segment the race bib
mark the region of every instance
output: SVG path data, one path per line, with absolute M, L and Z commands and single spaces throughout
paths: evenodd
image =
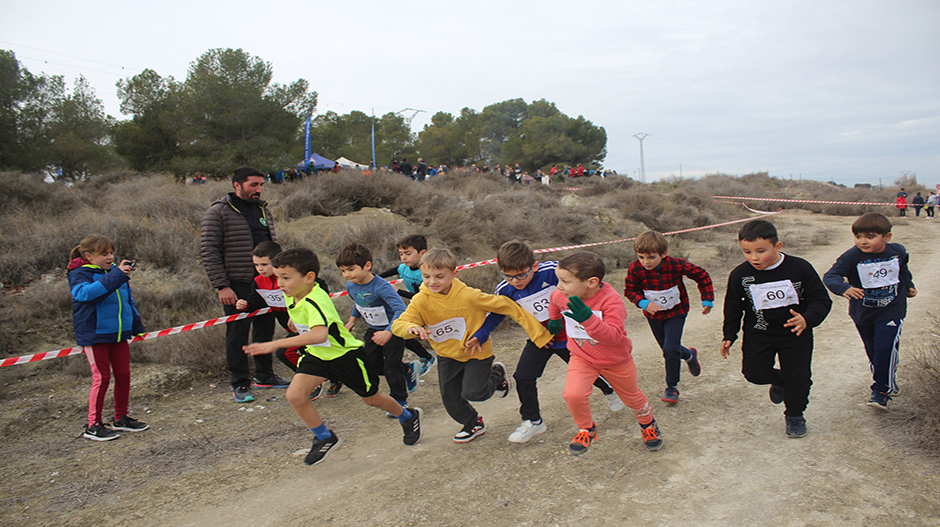
M 357 306 L 356 307 L 364 320 L 369 326 L 376 327 L 383 327 L 388 326 L 389 322 L 385 308 L 383 306 L 369 307 Z
M 305 325 L 300 324 L 293 322 L 299 334 L 303 334 L 310 331 L 310 327 Z M 325 341 L 320 343 L 314 344 L 310 344 L 307 346 L 326 347 L 330 347 L 331 345 L 329 339 Z
M 657 291 L 655 290 L 644 290 L 644 297 L 651 302 L 659 305 L 662 310 L 668 310 L 679 304 L 680 300 L 680 294 L 678 285 L 666 290 Z
M 522 308 L 534 316 L 539 322 L 543 322 L 549 319 L 548 307 L 550 302 L 549 300 L 552 292 L 557 288 L 551 287 L 542 290 L 539 292 L 523 298 L 516 301 Z
M 453 339 L 462 342 L 467 331 L 465 318 L 460 317 L 456 317 L 428 326 L 428 339 L 434 342 L 441 343 Z
M 269 307 L 276 308 L 285 308 L 287 307 L 284 295 L 280 289 L 268 290 L 258 289 L 257 291 Z
M 890 260 L 870 263 L 858 263 L 857 268 L 858 273 L 863 289 L 873 289 L 885 287 L 897 284 L 899 280 L 900 260 L 896 258 Z
M 578 339 L 587 340 L 591 338 L 582 325 L 570 317 L 564 316 L 566 332 L 569 339 Z M 601 311 L 596 311 L 592 310 L 593 314 L 602 320 L 603 316 Z
M 793 305 L 799 304 L 799 298 L 791 280 L 782 280 L 779 281 L 750 285 L 749 288 L 754 305 L 757 310 L 762 310 L 778 308 Z

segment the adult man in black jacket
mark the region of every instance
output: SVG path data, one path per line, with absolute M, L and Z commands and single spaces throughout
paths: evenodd
M 239 167 L 231 177 L 234 190 L 212 204 L 203 216 L 201 224 L 201 257 L 211 284 L 218 290 L 218 296 L 226 315 L 238 313 L 235 306 L 238 299 L 248 299 L 253 289 L 255 271 L 251 253 L 255 246 L 264 241 L 275 241 L 271 215 L 260 196 L 265 181 L 263 173 L 252 167 Z M 249 402 L 255 400 L 250 390 L 251 379 L 247 355 L 243 352 L 243 346 L 247 345 L 250 331 L 254 342 L 269 340 L 273 334 L 275 318 L 270 314 L 231 322 L 226 325 L 226 362 L 231 375 L 230 380 L 236 402 Z M 255 380 L 260 387 L 285 387 L 289 382 L 276 376 L 273 371 L 271 355 L 257 355 L 255 359 Z

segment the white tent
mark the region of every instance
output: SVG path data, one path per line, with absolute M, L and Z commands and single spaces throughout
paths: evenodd
M 369 165 L 360 164 L 350 160 L 344 157 L 340 157 L 335 160 L 342 166 L 348 167 L 364 169 L 368 169 Z

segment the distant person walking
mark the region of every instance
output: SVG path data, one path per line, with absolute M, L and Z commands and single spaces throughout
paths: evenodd
M 415 169 L 415 180 L 423 182 L 426 178 L 428 173 L 428 167 L 423 158 L 419 157 Z
M 402 174 L 407 177 L 413 179 L 413 169 L 412 165 L 408 162 L 407 158 L 403 158 L 402 162 L 399 165 L 399 169 Z
M 912 204 L 915 210 L 915 216 L 919 217 L 921 210 L 924 206 L 926 202 L 924 198 L 922 197 L 921 192 L 916 192 L 915 196 L 912 200 Z
M 897 194 L 896 206 L 899 210 L 899 216 L 906 216 L 907 200 L 908 195 L 903 187 Z
M 935 192 L 931 191 L 926 201 L 926 214 L 928 218 L 934 218 L 934 208 L 938 203 L 938 196 Z
M 264 175 L 256 168 L 244 166 L 235 170 L 232 177 L 233 191 L 214 202 L 204 214 L 201 224 L 201 256 L 211 285 L 218 290 L 218 297 L 226 315 L 237 314 L 236 304 L 239 299 L 248 300 L 254 288 L 255 269 L 251 253 L 258 244 L 265 241 L 276 241 L 271 216 L 266 203 L 260 198 L 264 182 Z M 273 334 L 275 317 L 272 313 L 227 323 L 225 340 L 226 360 L 235 401 L 241 403 L 254 401 L 254 397 L 250 391 L 251 379 L 248 358 L 243 349 L 248 343 L 249 331 L 254 342 L 270 340 Z M 273 371 L 271 354 L 254 356 L 255 382 L 262 387 L 286 387 L 290 382 L 276 376 Z

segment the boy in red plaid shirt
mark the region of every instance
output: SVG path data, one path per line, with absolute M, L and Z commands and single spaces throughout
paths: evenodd
M 713 307 L 714 297 L 713 283 L 708 273 L 702 268 L 680 258 L 672 258 L 667 255 L 668 244 L 664 236 L 659 232 L 647 231 L 635 240 L 634 249 L 639 259 L 630 265 L 625 281 L 624 295 L 633 303 L 643 310 L 653 334 L 663 351 L 666 373 L 666 389 L 661 401 L 673 404 L 678 403 L 679 393 L 677 388 L 680 378 L 681 361 L 685 360 L 692 375 L 697 377 L 701 372 L 697 349 L 682 346 L 681 339 L 686 317 L 690 309 L 689 300 L 682 278 L 686 276 L 697 282 L 703 306 L 702 314 L 708 314 Z

